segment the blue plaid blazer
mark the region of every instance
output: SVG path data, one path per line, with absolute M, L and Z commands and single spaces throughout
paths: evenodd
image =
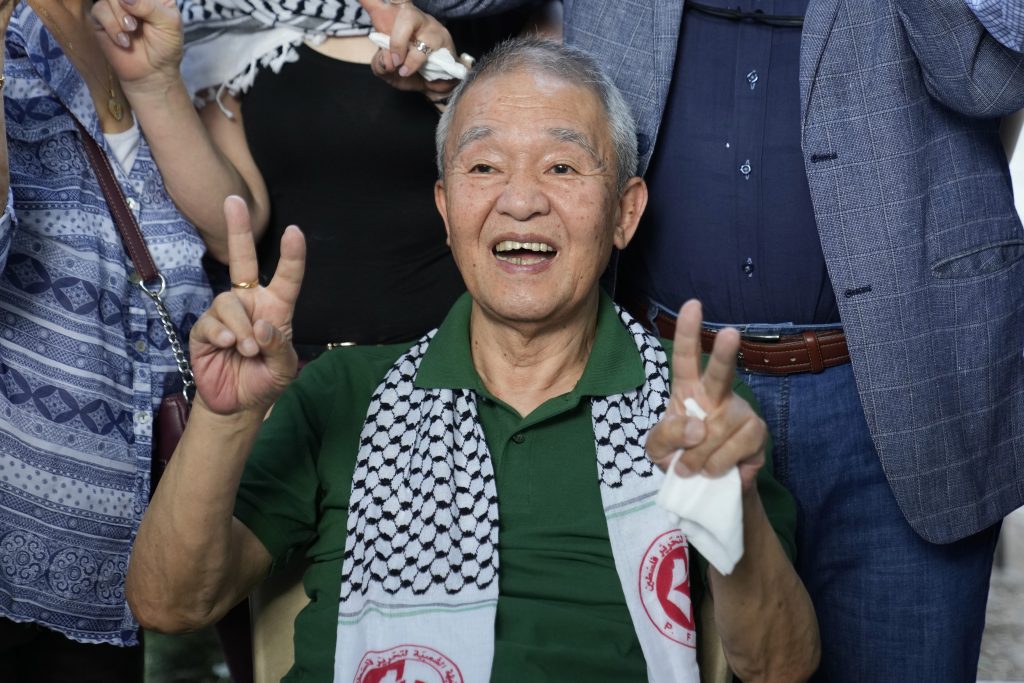
M 845 327 L 862 405 L 886 474 L 908 523 L 929 542 L 951 542 L 991 525 L 1024 502 L 1024 232 L 1014 207 L 1008 170 L 998 133 L 999 118 L 1024 107 L 1024 55 L 1013 50 L 1024 44 L 1024 21 L 1019 0 L 970 0 L 977 14 L 962 0 L 811 0 L 805 21 L 801 60 L 802 135 L 806 166 L 820 238 Z M 565 40 L 595 55 L 626 96 L 637 120 L 642 173 L 651 159 L 672 74 L 682 8 L 680 0 L 565 0 Z M 451 15 L 501 8 L 503 0 L 418 0 L 428 11 Z

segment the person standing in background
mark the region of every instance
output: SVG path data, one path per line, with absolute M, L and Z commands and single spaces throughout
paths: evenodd
M 211 298 L 200 264 L 205 240 L 215 249 L 226 245 L 216 232 L 223 216 L 206 223 L 190 202 L 175 203 L 163 186 L 183 160 L 165 145 L 155 101 L 118 76 L 137 66 L 139 54 L 110 52 L 123 49 L 95 30 L 91 3 L 72 0 L 7 1 L 0 5 L 0 26 L 4 31 L 0 165 L 0 195 L 6 202 L 0 221 L 0 654 L 3 680 L 12 683 L 139 682 L 143 673 L 137 623 L 125 602 L 124 577 L 137 525 L 149 501 L 154 415 L 163 397 L 182 391 L 175 355 L 152 302 L 133 279 L 134 269 L 86 153 L 82 136 L 90 136 L 108 158 L 120 192 L 137 221 L 164 282 L 163 302 L 182 342 Z M 211 190 L 245 192 L 225 172 L 223 184 L 210 183 Z M 216 162 L 187 150 L 189 161 L 215 168 Z
M 709 344 L 722 323 L 739 325 L 744 334 L 739 371 L 761 403 L 775 442 L 777 475 L 796 497 L 800 509 L 797 566 L 816 606 L 822 634 L 822 662 L 817 681 L 975 680 L 993 552 L 1001 518 L 1024 502 L 1024 245 L 998 131 L 1000 118 L 1024 106 L 1024 12 L 1014 0 L 775 0 L 588 3 L 566 0 L 565 41 L 594 55 L 622 89 L 639 123 L 640 169 L 651 186 L 651 207 L 617 273 L 618 297 L 639 300 L 639 309 L 669 337 L 678 305 L 691 296 L 703 300 Z M 424 0 L 419 6 L 440 18 L 495 10 L 515 3 Z

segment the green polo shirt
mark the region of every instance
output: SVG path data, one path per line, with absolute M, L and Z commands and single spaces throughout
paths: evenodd
M 500 571 L 492 681 L 647 681 L 646 666 L 615 569 L 599 490 L 590 397 L 622 393 L 643 384 L 642 362 L 631 336 L 621 323 L 609 299 L 602 295 L 594 345 L 581 379 L 571 392 L 549 400 L 524 417 L 488 392 L 473 366 L 469 340 L 470 298 L 465 294 L 452 308 L 422 360 L 415 384 L 427 388 L 468 388 L 478 395 L 478 412 L 494 464 L 499 506 Z M 407 345 L 344 348 L 330 352 L 308 366 L 276 404 L 247 463 L 234 513 L 263 542 L 279 567 L 301 553 L 311 562 L 303 580 L 311 602 L 296 618 L 295 664 L 284 681 L 332 681 L 348 503 L 359 438 L 372 394 L 396 359 L 411 346 Z M 792 557 L 795 511 L 791 498 L 771 476 L 770 460 L 759 475 L 759 492 L 773 527 Z M 754 400 L 744 385 L 735 388 L 748 402 Z

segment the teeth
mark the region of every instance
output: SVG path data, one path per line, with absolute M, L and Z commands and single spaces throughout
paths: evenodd
M 531 243 L 525 243 L 511 240 L 507 240 L 499 243 L 495 248 L 496 252 L 500 253 L 509 251 L 520 250 L 527 250 L 542 253 L 552 253 L 556 250 L 547 244 L 535 242 Z
M 519 257 L 499 256 L 499 259 L 514 265 L 533 265 L 544 260 L 542 257 L 536 256 Z

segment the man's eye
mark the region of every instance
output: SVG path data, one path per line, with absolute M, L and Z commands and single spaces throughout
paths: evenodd
M 485 174 L 490 173 L 494 170 L 490 165 L 480 163 L 482 164 L 477 164 L 471 167 L 470 170 L 471 173 L 481 173 Z
M 575 170 L 569 165 L 567 164 L 555 164 L 550 170 L 555 174 L 560 174 L 562 175 L 571 173 Z

